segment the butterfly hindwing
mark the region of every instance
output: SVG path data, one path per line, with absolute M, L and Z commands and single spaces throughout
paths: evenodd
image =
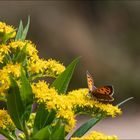
M 112 95 L 113 95 L 114 89 L 113 91 L 113 86 L 109 85 L 106 86 L 98 87 L 95 91 L 99 93 L 99 94 Z
M 113 86 L 104 86 L 100 87 L 96 89 L 92 92 L 93 96 L 99 101 L 113 101 L 114 99 L 112 96 L 114 91 L 113 88 Z

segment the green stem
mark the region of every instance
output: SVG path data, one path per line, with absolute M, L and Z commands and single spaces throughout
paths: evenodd
M 30 138 L 28 133 L 28 129 L 25 123 L 24 130 L 23 130 L 25 135 L 25 139 L 28 140 L 30 139 L 28 138 Z
M 11 58 L 9 54 L 6 54 L 5 57 L 5 63 L 10 63 L 8 62 L 12 59 Z
M 88 114 L 92 115 L 88 112 L 79 112 L 75 114 L 78 115 L 90 115 Z
M 36 79 L 37 78 L 42 78 L 44 76 L 41 74 L 35 74 L 37 75 L 32 75 L 29 77 L 29 81 L 32 81 Z

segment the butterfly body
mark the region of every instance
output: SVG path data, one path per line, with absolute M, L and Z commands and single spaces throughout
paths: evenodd
M 95 99 L 102 102 L 109 102 L 114 100 L 114 98 L 112 96 L 114 92 L 113 86 L 112 85 L 108 85 L 99 87 L 96 88 L 94 85 L 93 79 L 90 73 L 87 71 L 86 75 L 87 73 L 87 80 L 89 91 L 89 96 L 90 94 L 93 98 L 94 99 Z

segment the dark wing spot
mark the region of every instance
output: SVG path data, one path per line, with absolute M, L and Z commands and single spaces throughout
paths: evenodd
M 111 93 L 111 89 L 107 87 L 106 90 L 107 93 Z
M 107 90 L 105 91 L 108 93 L 111 91 Z
M 111 91 L 108 89 L 106 89 L 106 91 Z
M 102 92 L 100 88 L 99 91 L 100 92 Z

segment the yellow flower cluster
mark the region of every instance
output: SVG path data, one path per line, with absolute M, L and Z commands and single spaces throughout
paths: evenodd
M 0 94 L 2 94 L 3 96 L 3 94 L 9 87 L 10 83 L 9 78 L 9 74 L 13 74 L 15 78 L 16 76 L 16 78 L 20 77 L 20 73 L 21 69 L 20 68 L 20 64 L 8 64 L 1 69 L 0 70 L 0 76 L 1 74 L 0 79 Z
M 95 101 L 87 96 L 88 90 L 89 89 L 83 89 L 75 90 L 71 92 L 68 93 L 68 95 L 58 95 L 57 91 L 53 88 L 49 88 L 47 84 L 43 81 L 40 81 L 37 83 L 32 84 L 33 93 L 35 94 L 35 97 L 39 103 L 41 102 L 45 103 L 47 109 L 51 110 L 52 109 L 56 110 L 57 115 L 55 115 L 59 118 L 62 118 L 67 120 L 68 122 L 67 131 L 70 131 L 75 125 L 75 120 L 74 118 L 76 114 L 82 111 L 87 111 L 91 110 L 90 114 L 91 112 L 94 116 L 95 115 L 94 113 L 105 113 L 113 117 L 116 115 L 121 113 L 121 110 L 116 106 L 114 106 L 110 104 L 106 104 L 100 103 L 97 101 Z M 87 110 L 84 109 L 88 108 L 87 109 Z M 95 111 L 96 109 L 96 112 Z
M 24 47 L 26 48 L 25 50 L 27 54 L 27 68 L 31 75 L 34 74 L 41 74 L 42 78 L 43 76 L 56 77 L 65 70 L 65 68 L 62 64 L 55 60 L 50 59 L 48 60 L 40 59 L 38 55 L 38 52 L 35 45 L 30 41 L 22 41 L 18 40 L 20 41 L 13 41 L 11 42 L 7 45 L 0 45 L 0 63 L 3 63 L 3 59 L 5 56 L 5 54 L 9 55 L 10 58 L 10 53 L 18 53 L 17 50 L 19 51 L 23 49 Z M 11 61 L 10 59 L 9 61 Z
M 39 59 L 35 60 L 29 59 L 28 64 L 28 69 L 31 74 L 38 73 L 44 73 L 44 69 L 46 69 L 45 60 L 37 58 Z
M 92 132 L 87 135 L 80 138 L 78 137 L 72 137 L 71 140 L 118 140 L 117 136 L 113 135 L 114 136 L 108 136 L 104 134 L 99 132 L 94 131 Z
M 50 59 L 48 60 L 40 59 L 38 55 L 38 52 L 35 45 L 30 41 L 26 41 L 28 40 L 24 41 L 14 41 L 9 44 L 9 48 L 15 49 L 19 48 L 21 50 L 24 48 L 22 47 L 26 47 L 27 55 L 28 53 L 29 58 L 27 64 L 28 62 L 28 69 L 31 74 L 38 73 L 36 74 L 40 73 L 43 75 L 41 76 L 45 76 L 56 77 L 57 76 L 65 70 L 65 67 L 57 61 L 55 60 Z
M 11 38 L 15 37 L 16 33 L 15 29 L 11 26 L 10 25 L 6 25 L 6 23 L 2 22 L 0 22 L 0 34 L 4 34 L 2 35 L 7 36 L 10 38 Z
M 36 83 L 32 84 L 32 88 L 33 92 L 35 95 L 35 97 L 38 101 L 38 103 L 44 103 L 47 109 L 49 110 L 53 109 L 56 110 L 57 115 L 56 113 L 57 118 L 61 118 L 69 124 L 66 127 L 66 131 L 70 131 L 75 125 L 74 112 L 72 110 L 72 106 L 68 100 L 67 99 L 65 95 L 58 95 L 57 91 L 53 88 L 49 88 L 45 81 L 39 81 L 39 82 L 35 84 Z
M 46 60 L 40 59 L 39 58 L 35 60 L 31 60 L 31 58 L 28 62 L 28 69 L 30 73 L 31 71 L 31 74 L 37 73 L 41 73 L 43 75 L 41 76 L 56 77 L 60 74 L 65 70 L 65 67 L 61 64 L 55 60 L 49 59 L 50 60 Z
M 0 130 L 5 130 L 10 131 L 10 132 L 15 130 L 15 126 L 10 118 L 10 117 L 6 110 L 0 110 Z
M 46 66 L 47 68 L 46 73 L 48 76 L 55 77 L 62 73 L 65 69 L 65 68 L 62 63 L 61 65 L 58 61 L 50 59 L 46 61 Z
M 30 41 L 28 40 L 24 41 L 13 41 L 9 43 L 9 48 L 18 49 L 22 50 L 25 46 L 26 48 L 27 54 L 31 57 L 33 58 L 31 59 L 35 59 L 38 58 L 37 52 L 38 54 L 38 52 L 35 45 Z
M 88 89 L 78 89 L 80 90 L 75 90 L 68 93 L 68 98 L 70 102 L 71 100 L 71 104 L 72 104 L 74 108 L 78 108 L 82 109 L 83 107 L 83 109 L 87 108 L 87 110 L 94 109 L 90 111 L 94 111 L 93 113 L 95 112 L 94 110 L 98 111 L 98 113 L 101 112 L 103 112 L 110 116 L 115 117 L 115 115 L 120 114 L 122 113 L 120 109 L 116 106 L 112 106 L 114 105 L 107 103 L 109 104 L 106 104 L 99 102 L 88 96 L 87 97 L 88 91 Z
M 41 74 L 42 78 L 44 76 L 56 77 L 57 76 L 65 70 L 65 68 L 63 65 L 56 61 L 51 59 L 47 60 L 40 59 L 38 55 L 38 52 L 35 45 L 30 41 L 23 41 L 17 40 L 19 41 L 13 41 L 8 44 L 9 45 L 3 45 L 5 44 L 0 45 L 0 63 L 4 64 L 5 66 L 0 69 L 0 76 L 1 74 L 0 81 L 0 95 L 4 96 L 5 91 L 9 88 L 9 75 L 10 73 L 14 75 L 16 78 L 20 77 L 20 64 L 16 64 L 12 62 L 12 58 L 8 59 L 10 58 L 9 57 L 14 55 L 10 55 L 13 54 L 18 55 L 15 53 L 17 53 L 25 47 L 25 54 L 27 51 L 27 69 L 29 73 L 30 76 L 37 74 Z M 10 59 L 6 62 L 6 66 L 5 64 L 5 60 Z M 6 58 L 5 56 L 6 54 Z M 4 57 L 5 59 L 3 59 Z

